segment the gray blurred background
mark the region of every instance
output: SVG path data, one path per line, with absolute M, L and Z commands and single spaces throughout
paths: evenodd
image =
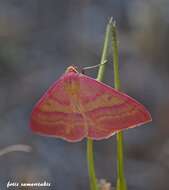
M 32 146 L 32 152 L 28 153 L 20 152 L 14 152 L 0 157 L 0 189 L 5 190 L 7 181 L 22 182 L 50 182 L 53 190 L 89 190 L 86 157 L 86 141 L 72 144 L 59 139 L 44 137 L 33 134 L 29 128 L 29 119 L 32 108 L 45 91 L 65 70 L 68 65 L 75 65 L 81 67 L 99 64 L 106 24 L 110 15 L 116 19 L 119 31 L 120 51 L 120 71 L 122 87 L 124 91 L 144 104 L 152 112 L 153 122 L 145 126 L 130 130 L 125 132 L 125 169 L 129 190 L 169 190 L 169 0 L 163 0 L 105 0 L 85 0 L 81 1 L 75 0 L 70 1 L 66 0 L 59 1 L 55 0 L 0 0 L 0 148 L 15 144 L 26 144 Z M 105 178 L 115 186 L 116 172 L 116 140 L 114 136 L 108 140 L 95 142 L 96 169 L 98 178 Z M 113 85 L 112 63 L 108 63 L 105 80 L 108 84 Z M 96 77 L 97 70 L 87 71 L 88 76 Z

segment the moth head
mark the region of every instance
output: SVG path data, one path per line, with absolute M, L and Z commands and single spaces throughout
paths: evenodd
M 66 69 L 66 73 L 71 72 L 78 73 L 77 68 L 76 66 L 70 66 Z

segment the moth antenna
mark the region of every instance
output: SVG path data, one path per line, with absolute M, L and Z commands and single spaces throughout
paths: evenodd
M 107 60 L 105 60 L 104 63 L 99 64 L 87 67 L 83 67 L 81 71 L 82 74 L 85 74 L 85 71 L 91 69 L 96 68 L 100 66 L 105 64 L 106 62 L 107 64 Z

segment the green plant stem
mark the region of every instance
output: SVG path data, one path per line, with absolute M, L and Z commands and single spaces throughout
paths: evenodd
M 97 80 L 99 81 L 103 81 L 104 77 L 105 70 L 107 62 L 108 55 L 109 41 L 110 43 L 111 31 L 112 19 L 111 17 L 108 23 L 106 28 L 106 32 L 104 42 L 102 53 L 100 64 L 100 65 L 97 76 Z
M 127 190 L 126 180 L 125 178 L 124 171 L 124 167 L 123 150 L 123 134 L 122 132 L 118 132 L 117 135 L 117 179 L 116 190 Z M 115 22 L 113 22 L 112 27 L 112 38 L 113 56 L 114 74 L 114 79 L 115 89 L 120 90 L 120 85 L 119 68 L 119 59 L 118 46 L 117 35 L 117 31 Z
M 97 180 L 95 172 L 94 162 L 93 149 L 93 140 L 88 138 L 87 141 L 87 153 L 88 167 L 89 175 L 90 185 L 90 189 L 92 190 L 96 190 L 98 189 L 97 184 Z
M 87 141 L 87 153 L 88 167 L 90 182 L 90 190 L 98 190 L 97 178 L 96 178 L 94 162 L 93 145 L 93 140 L 88 138 Z M 103 49 L 102 53 L 101 60 L 97 77 L 97 80 L 102 81 L 104 77 L 105 69 L 107 61 L 108 51 L 109 44 L 111 31 L 112 18 L 111 18 L 108 23 L 106 28 L 106 32 L 105 36 Z

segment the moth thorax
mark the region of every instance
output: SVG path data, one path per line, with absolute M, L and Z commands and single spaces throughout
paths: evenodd
M 67 93 L 71 96 L 78 95 L 80 91 L 80 83 L 78 79 L 76 78 L 70 78 L 70 79 L 65 81 L 64 88 Z

